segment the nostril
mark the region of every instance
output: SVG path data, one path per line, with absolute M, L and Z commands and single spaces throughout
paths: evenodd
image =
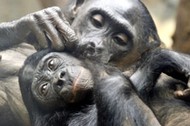
M 62 88 L 64 84 L 64 81 L 63 80 L 59 80 L 56 84 L 56 85 L 58 88 Z
M 62 79 L 63 79 L 65 75 L 65 71 L 62 71 L 59 76 L 61 80 Z

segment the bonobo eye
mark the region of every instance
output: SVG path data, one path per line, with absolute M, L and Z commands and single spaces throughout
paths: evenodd
M 46 95 L 48 91 L 49 85 L 48 83 L 43 83 L 45 84 L 41 84 L 39 87 L 39 93 L 44 96 Z
M 103 27 L 104 23 L 104 17 L 100 14 L 94 14 L 93 16 L 92 14 L 91 20 L 92 24 L 96 27 L 99 28 Z
M 50 70 L 55 70 L 57 68 L 59 60 L 56 58 L 51 58 L 53 59 L 49 59 L 47 63 L 47 65 Z
M 112 39 L 114 42 L 119 44 L 120 45 L 126 45 L 128 41 L 128 36 L 124 33 L 121 33 L 114 35 Z

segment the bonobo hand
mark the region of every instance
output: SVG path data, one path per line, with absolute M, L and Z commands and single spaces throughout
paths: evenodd
M 185 88 L 181 88 L 174 92 L 174 96 L 179 99 L 187 101 L 190 101 L 190 80 L 189 78 L 187 85 L 188 87 L 184 89 Z
M 0 24 L 0 34 L 1 42 L 0 50 L 4 50 L 11 47 L 12 46 L 20 43 L 24 41 L 33 45 L 38 50 L 49 46 L 54 49 L 60 51 L 64 49 L 65 47 L 72 48 L 74 44 L 73 43 L 77 41 L 77 37 L 75 36 L 75 32 L 71 29 L 69 24 L 62 13 L 60 8 L 56 7 L 51 7 L 40 11 L 29 14 L 19 19 L 12 22 L 4 23 Z
M 30 30 L 31 28 L 31 31 L 36 37 L 39 43 L 40 47 L 45 48 L 43 47 L 47 47 L 47 42 L 45 34 L 46 34 L 50 41 L 52 46 L 51 47 L 57 50 L 63 50 L 65 45 L 68 46 L 72 46 L 73 41 L 74 42 L 76 42 L 77 39 L 73 30 L 71 29 L 69 24 L 62 13 L 60 8 L 56 7 L 51 7 L 28 15 L 22 19 L 29 27 Z
M 174 92 L 174 96 L 177 98 L 182 99 L 180 100 L 190 101 L 190 64 L 189 66 L 190 60 L 190 56 L 186 54 L 179 53 L 174 51 L 163 49 L 159 50 L 153 54 L 155 55 L 151 54 L 153 58 L 152 57 L 153 61 L 152 64 L 149 64 L 148 68 L 152 68 L 153 71 L 155 72 L 153 73 L 163 72 L 170 76 L 171 76 L 176 79 L 181 80 L 183 83 L 184 81 L 186 85 L 185 87 L 181 87 Z M 152 74 L 153 72 L 149 72 Z M 150 63 L 151 63 L 151 59 L 150 61 Z M 149 67 L 150 65 L 151 67 Z
M 184 90 L 179 90 L 174 92 L 174 96 L 179 99 L 187 101 L 190 101 L 190 88 L 188 88 Z

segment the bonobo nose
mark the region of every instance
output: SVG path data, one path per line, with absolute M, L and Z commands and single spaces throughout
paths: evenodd
M 54 83 L 54 87 L 59 90 L 61 90 L 66 83 L 67 79 L 67 74 L 66 70 L 60 70 L 62 71 L 58 72 L 56 82 Z

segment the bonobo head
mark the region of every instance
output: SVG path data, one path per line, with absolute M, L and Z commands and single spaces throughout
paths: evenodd
M 62 12 L 66 11 L 67 18 L 71 19 L 72 26 L 74 29 L 79 39 L 79 43 L 78 48 L 79 53 L 87 57 L 97 57 L 106 63 L 112 61 L 117 65 L 121 67 L 128 66 L 136 61 L 145 52 L 159 46 L 160 44 L 160 40 L 154 23 L 148 11 L 142 2 L 138 0 L 78 0 L 72 0 L 69 4 Z
M 74 57 L 65 53 L 56 53 L 54 52 L 47 54 L 42 51 L 35 54 L 29 57 L 25 62 L 25 64 L 21 70 L 19 76 L 19 81 L 22 95 L 26 106 L 30 114 L 31 110 L 34 111 L 39 111 L 44 113 L 52 111 L 81 103 L 85 100 L 85 98 L 89 97 L 92 92 L 93 82 L 91 74 L 89 70 L 84 67 L 82 61 L 81 61 Z

